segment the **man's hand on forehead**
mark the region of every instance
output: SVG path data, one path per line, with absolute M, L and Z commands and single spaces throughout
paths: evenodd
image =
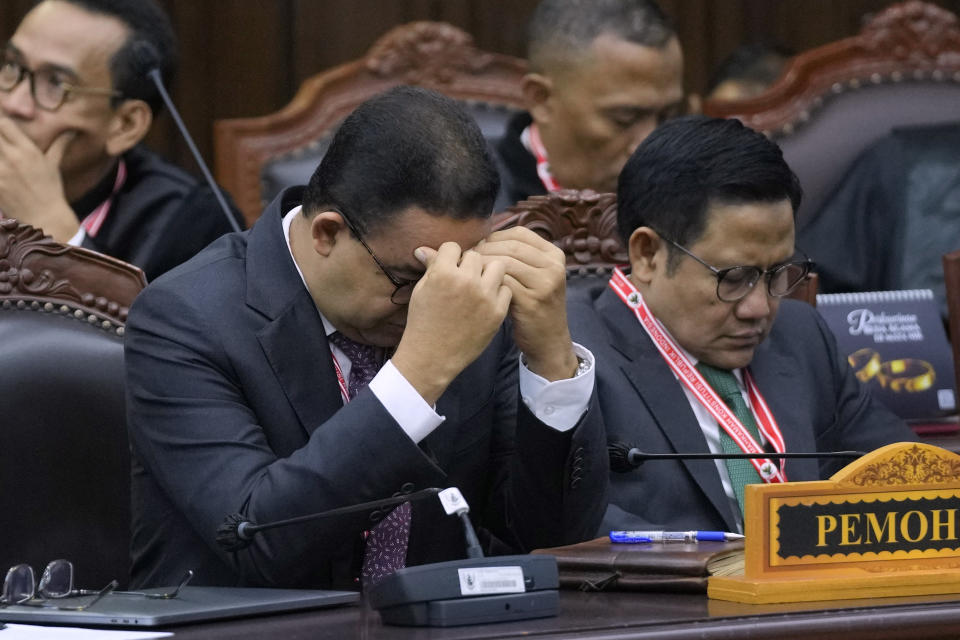
M 565 288 L 566 277 L 565 258 L 563 251 L 531 230 L 524 227 L 515 227 L 492 233 L 474 250 L 482 256 L 485 264 L 502 263 L 504 270 L 504 284 L 512 291 L 510 314 L 514 322 L 514 339 L 521 351 L 526 355 L 529 369 L 551 381 L 571 377 L 577 368 L 577 360 L 573 350 L 566 319 Z

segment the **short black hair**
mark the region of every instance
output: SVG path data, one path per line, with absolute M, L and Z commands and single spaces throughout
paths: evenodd
M 559 62 L 566 63 L 571 56 L 580 56 L 600 35 L 609 34 L 638 45 L 661 48 L 675 36 L 674 29 L 657 3 L 652 0 L 542 0 L 531 17 L 528 27 L 528 59 L 532 70 L 542 72 Z
M 416 206 L 433 215 L 464 219 L 490 217 L 500 182 L 496 168 L 478 125 L 456 101 L 426 89 L 400 86 L 365 101 L 343 121 L 319 166 L 311 178 L 304 197 L 303 214 L 309 217 L 326 209 L 342 211 L 362 234 L 377 233 L 392 218 L 411 206 Z
M 114 55 L 111 61 L 111 74 L 114 88 L 123 95 L 113 101 L 115 105 L 124 99 L 139 99 L 147 103 L 155 115 L 163 111 L 163 100 L 155 85 L 144 73 L 135 51 L 136 43 L 142 41 L 149 43 L 156 51 L 159 57 L 158 63 L 164 83 L 170 85 L 176 70 L 178 59 L 178 43 L 170 18 L 156 0 L 56 0 L 69 3 L 91 13 L 113 17 L 127 26 L 130 31 L 130 36 Z M 37 0 L 36 6 L 52 0 Z
M 799 181 L 785 161 L 778 145 L 760 133 L 745 126 L 738 120 L 689 116 L 667 121 L 654 130 L 637 148 L 620 173 L 618 184 L 618 229 L 625 246 L 636 228 L 649 227 L 666 239 L 687 247 L 694 244 L 705 231 L 708 210 L 714 205 L 762 203 L 789 200 L 795 216 L 802 197 Z M 680 253 L 670 246 L 671 257 Z
M 782 46 L 758 41 L 741 45 L 722 61 L 714 73 L 708 86 L 708 93 L 712 91 L 725 81 L 732 80 L 747 82 L 766 87 L 772 85 L 780 76 L 787 62 L 795 53 Z

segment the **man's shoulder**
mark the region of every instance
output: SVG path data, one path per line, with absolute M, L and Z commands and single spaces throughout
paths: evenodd
M 161 188 L 184 195 L 195 189 L 204 185 L 194 176 L 182 168 L 165 159 L 155 152 L 142 145 L 138 145 L 123 155 L 127 167 L 129 184 L 133 188 L 149 185 L 155 188 Z

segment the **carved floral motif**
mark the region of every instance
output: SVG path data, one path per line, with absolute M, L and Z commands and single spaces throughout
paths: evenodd
M 628 256 L 618 237 L 616 226 L 616 195 L 611 193 L 600 194 L 590 191 L 563 190 L 549 195 L 534 196 L 507 209 L 511 214 L 501 226 L 524 226 L 535 231 L 561 248 L 567 256 L 567 266 L 606 265 L 627 263 Z
M 377 76 L 402 76 L 407 84 L 447 84 L 460 73 L 476 73 L 482 71 L 491 63 L 493 56 L 479 51 L 474 46 L 472 37 L 460 29 L 447 24 L 431 22 L 418 22 L 394 29 L 378 41 L 367 57 L 367 68 Z
M 960 456 L 931 446 L 918 444 L 900 451 L 889 457 L 881 459 L 867 465 L 849 477 L 843 478 L 842 483 L 858 486 L 923 484 L 955 484 L 960 481 Z
M 937 6 L 919 1 L 911 1 L 890 8 L 880 14 L 863 28 L 861 34 L 865 48 L 872 51 L 891 54 L 898 59 L 915 63 L 947 63 L 941 57 L 953 51 L 952 55 L 955 63 L 960 42 L 957 17 L 950 12 Z
M 40 230 L 12 219 L 1 219 L 0 224 L 0 298 L 6 307 L 15 302 L 20 309 L 26 301 L 36 310 L 42 303 L 45 310 L 71 314 L 107 329 L 115 329 L 126 321 L 128 306 L 84 290 L 71 281 L 67 268 L 72 265 L 80 270 L 100 261 L 114 261 L 111 258 L 56 242 Z M 82 265 L 75 262 L 75 252 L 84 252 L 95 257 Z M 139 276 L 124 273 L 124 277 L 134 279 Z

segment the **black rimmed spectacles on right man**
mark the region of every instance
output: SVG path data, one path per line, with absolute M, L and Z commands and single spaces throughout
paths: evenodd
M 767 291 L 771 297 L 782 297 L 787 295 L 798 287 L 810 272 L 814 264 L 801 250 L 797 250 L 802 259 L 780 264 L 768 269 L 745 265 L 719 269 L 709 264 L 675 241 L 664 238 L 669 243 L 713 272 L 717 279 L 716 295 L 723 302 L 736 302 L 748 295 L 762 276 L 766 277 Z

